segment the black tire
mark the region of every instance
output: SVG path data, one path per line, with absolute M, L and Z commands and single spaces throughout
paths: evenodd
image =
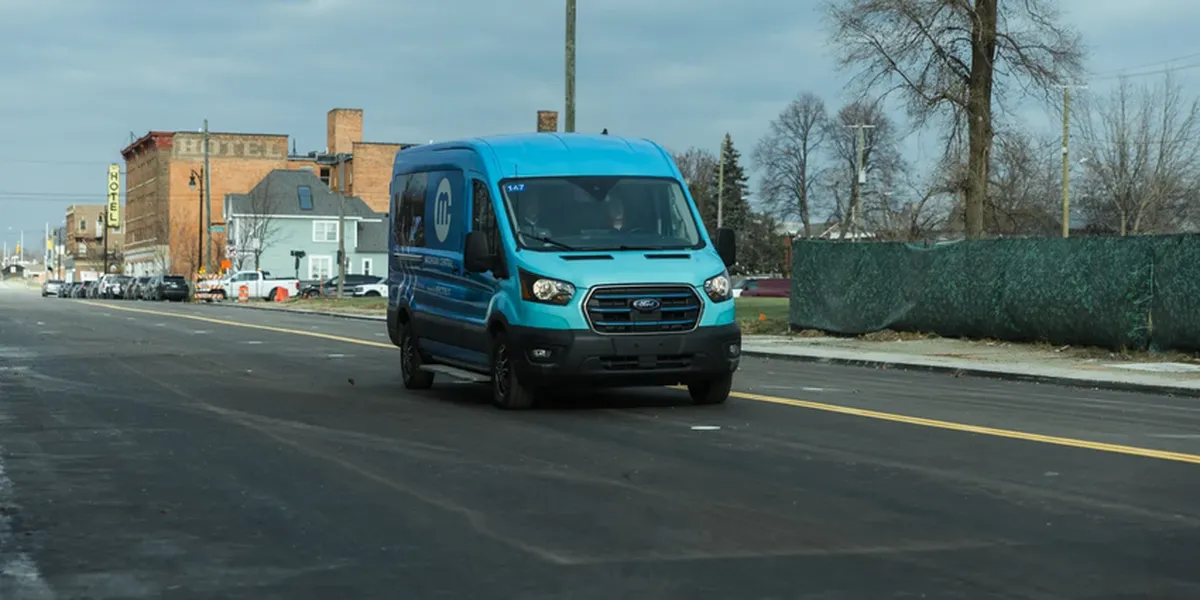
M 364 294 L 365 297 L 381 297 L 381 293 L 374 291 L 369 291 Z
M 275 301 L 280 288 L 273 288 L 269 293 L 267 300 L 273 302 Z
M 492 353 L 492 403 L 499 408 L 513 410 L 527 409 L 533 406 L 537 400 L 538 390 L 525 385 L 517 376 L 516 370 L 512 368 L 511 350 L 504 333 L 500 332 L 493 338 Z
M 408 324 L 400 324 L 398 336 L 400 340 L 401 370 L 404 385 L 407 389 L 418 390 L 425 390 L 432 387 L 435 374 L 421 369 L 423 363 L 417 340 Z
M 694 404 L 701 405 L 713 405 L 725 403 L 731 391 L 733 374 L 730 373 L 702 381 L 692 383 L 688 385 L 688 390 Z

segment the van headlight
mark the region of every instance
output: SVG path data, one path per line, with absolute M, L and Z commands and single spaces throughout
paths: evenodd
M 705 292 L 713 302 L 722 302 L 732 299 L 732 288 L 731 281 L 727 273 L 724 272 L 705 281 L 703 286 Z
M 558 305 L 565 305 L 572 299 L 575 293 L 575 286 L 568 282 L 540 276 L 521 270 L 520 275 L 522 298 L 527 301 Z

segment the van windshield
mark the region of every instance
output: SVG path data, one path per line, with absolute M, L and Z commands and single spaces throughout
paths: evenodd
M 682 187 L 674 179 L 613 176 L 574 176 L 568 177 L 511 179 L 501 181 L 500 186 L 514 234 L 522 247 L 536 251 L 700 249 L 704 243 Z

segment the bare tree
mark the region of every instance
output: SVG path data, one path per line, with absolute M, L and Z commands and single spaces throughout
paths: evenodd
M 991 180 L 990 193 L 985 204 L 984 217 L 986 230 L 999 235 L 1053 235 L 1061 223 L 1061 213 L 1059 201 L 1061 188 L 1061 168 L 1058 159 L 1062 142 L 1056 137 L 1036 137 L 1024 131 L 1014 130 L 998 134 L 990 172 Z
M 1190 201 L 1200 190 L 1200 99 L 1184 99 L 1181 87 L 1168 75 L 1159 86 L 1136 86 L 1124 79 L 1107 99 L 1085 106 L 1080 124 L 1085 172 L 1081 182 L 1086 197 L 1085 208 L 1093 219 L 1109 224 L 1122 235 L 1146 233 L 1165 233 L 1175 230 L 1189 217 Z
M 879 239 L 911 242 L 929 239 L 941 233 L 951 213 L 955 197 L 954 191 L 948 184 L 941 165 L 935 165 L 927 175 L 917 175 L 907 172 L 897 178 L 897 182 L 890 192 L 866 194 L 873 198 L 871 216 L 872 229 Z
M 152 220 L 148 232 L 152 236 L 154 245 L 152 251 L 151 264 L 156 273 L 167 274 L 171 266 L 171 249 L 172 235 L 169 210 L 158 210 L 148 217 Z
M 716 191 L 711 183 L 717 180 L 718 162 L 717 156 L 709 150 L 693 147 L 682 153 L 674 153 L 673 158 L 682 175 L 685 182 L 701 214 L 705 214 L 705 209 L 712 203 L 716 202 Z
M 752 154 L 753 166 L 762 172 L 761 193 L 765 206 L 781 219 L 799 217 L 803 225 L 805 237 L 812 237 L 811 222 L 811 204 L 820 174 L 815 158 L 827 135 L 827 112 L 823 100 L 811 93 L 804 93 L 791 102 L 770 124 L 768 132 L 757 144 Z
M 989 179 L 989 160 L 993 135 L 993 101 L 1002 105 L 1011 85 L 1019 85 L 1019 91 L 1054 94 L 1053 86 L 1069 81 L 1079 72 L 1083 53 L 1079 35 L 1060 23 L 1060 11 L 1052 0 L 1020 0 L 1000 6 L 1000 0 L 827 0 L 833 42 L 840 49 L 840 66 L 862 68 L 853 81 L 862 91 L 881 91 L 881 98 L 898 91 L 906 102 L 909 114 L 919 128 L 940 117 L 948 126 L 946 135 L 947 151 L 960 145 L 964 129 L 967 137 L 967 181 L 964 212 L 967 237 L 978 238 L 984 234 L 984 207 Z
M 257 269 L 261 268 L 261 257 L 277 240 L 279 228 L 276 218 L 280 211 L 279 201 L 271 193 L 272 182 L 269 177 L 264 185 L 256 186 L 246 198 L 246 202 L 239 207 L 244 212 L 237 215 L 234 231 L 228 232 L 230 245 L 235 250 L 229 254 L 236 269 L 250 268 Z
M 894 177 L 900 166 L 895 126 L 878 105 L 857 101 L 846 105 L 840 109 L 835 119 L 827 120 L 825 124 L 825 135 L 829 142 L 829 155 L 832 162 L 833 189 L 840 219 L 840 231 L 844 237 L 861 230 L 866 217 L 864 199 L 867 191 L 872 190 L 878 194 L 889 192 L 894 183 Z M 867 179 L 867 184 L 860 183 L 859 166 Z
M 171 232 L 169 248 L 169 271 L 163 270 L 164 274 L 168 273 L 183 274 L 191 278 L 197 274 L 202 263 L 202 252 L 197 238 L 199 234 L 196 225 L 192 223 L 192 219 L 184 219 L 170 227 Z

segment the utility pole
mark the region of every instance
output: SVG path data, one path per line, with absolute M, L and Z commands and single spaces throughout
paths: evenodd
M 866 184 L 867 179 L 865 165 L 865 158 L 866 144 L 865 129 L 875 128 L 875 125 L 860 123 L 846 126 L 857 128 L 856 149 L 856 182 L 852 184 L 851 204 L 849 208 L 849 217 L 848 221 L 851 227 L 861 222 L 863 218 L 861 207 L 862 197 L 862 186 Z M 843 238 L 850 232 L 844 228 L 841 233 Z
M 1069 211 L 1070 207 L 1069 182 L 1070 175 L 1069 148 L 1069 123 L 1070 101 L 1070 89 L 1074 87 L 1082 89 L 1088 89 L 1083 85 L 1062 85 L 1064 97 L 1063 114 L 1062 149 L 1062 238 L 1069 238 L 1070 222 Z
M 210 151 L 208 122 L 206 118 L 203 122 L 203 169 L 202 173 L 203 183 L 203 191 L 205 204 L 206 224 L 205 232 L 206 238 L 206 249 L 204 262 L 206 267 L 206 273 L 213 273 L 212 255 L 213 251 L 212 238 L 212 210 L 210 168 Z
M 576 0 L 566 0 L 566 24 L 565 47 L 565 109 L 564 132 L 571 133 L 575 132 L 575 72 L 576 62 L 575 58 L 576 36 Z
M 717 211 L 717 225 L 719 229 L 723 226 L 723 203 L 725 154 L 725 142 L 723 138 L 719 153 L 718 186 Z
M 336 289 L 336 297 L 341 298 L 344 292 L 345 266 L 346 262 L 345 245 L 345 204 L 346 200 L 345 191 L 345 155 L 338 153 L 337 158 L 337 183 L 339 198 L 338 235 L 338 277 Z
M 110 230 L 108 224 L 107 217 L 100 219 L 99 225 L 102 229 L 103 245 L 103 274 L 107 275 L 109 271 L 109 244 Z

